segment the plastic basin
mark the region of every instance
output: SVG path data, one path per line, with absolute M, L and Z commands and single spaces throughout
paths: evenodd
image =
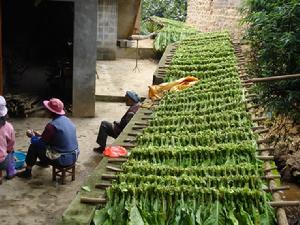
M 17 169 L 19 169 L 23 168 L 26 156 L 26 153 L 25 153 L 21 151 L 15 151 L 15 153 L 14 153 L 16 158 L 16 162 L 15 167 Z

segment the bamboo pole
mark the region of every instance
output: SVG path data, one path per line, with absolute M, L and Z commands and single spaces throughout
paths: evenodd
M 288 225 L 288 222 L 285 211 L 283 208 L 277 208 L 276 213 L 276 214 L 278 225 Z M 272 192 L 273 201 L 276 202 L 282 201 L 281 200 L 281 195 L 277 192 Z M 269 189 L 273 189 L 277 188 L 276 182 L 272 179 L 270 181 L 269 179 L 268 187 Z M 265 168 L 267 171 L 270 167 L 271 168 L 269 161 L 265 161 L 264 166 L 265 164 Z M 268 156 L 268 154 L 265 150 L 263 153 L 262 151 L 262 156 Z M 268 174 L 266 175 L 272 175 L 271 171 L 270 171 L 266 173 Z
M 262 129 L 266 129 L 265 128 L 264 126 L 258 126 L 250 128 L 254 131 Z
M 264 133 L 268 133 L 269 131 L 269 129 L 265 128 L 266 129 L 258 130 L 254 133 L 260 134 Z
M 135 125 L 140 126 L 148 126 L 148 124 L 144 123 L 142 123 L 136 122 Z
M 140 134 L 136 133 L 129 133 L 127 135 L 132 137 L 136 137 Z
M 102 183 L 98 184 L 97 185 L 96 183 L 95 188 L 101 189 L 105 189 L 109 187 L 111 187 L 112 184 Z
M 117 176 L 112 174 L 102 174 L 101 179 L 106 180 L 113 180 L 117 178 Z
M 274 160 L 274 156 L 268 156 L 270 155 L 266 156 L 257 156 L 257 159 L 261 160 L 266 161 Z
M 286 75 L 276 76 L 261 78 L 255 78 L 247 80 L 246 82 L 257 83 L 263 82 L 274 81 L 290 79 L 295 79 L 300 78 L 300 74 L 289 74 L 291 75 Z
M 281 177 L 280 175 L 265 175 L 267 176 L 262 176 L 261 179 L 270 180 L 282 178 Z
M 275 167 L 271 167 L 263 170 L 265 171 L 263 172 L 269 172 L 273 170 L 277 170 L 277 169 L 276 165 Z
M 97 204 L 104 204 L 106 203 L 106 199 L 102 198 L 97 198 L 85 197 L 81 197 L 80 200 L 81 203 Z
M 123 170 L 122 169 L 111 166 L 106 166 L 106 169 L 116 172 L 122 172 Z
M 129 160 L 126 158 L 110 158 L 112 159 L 108 159 L 108 163 L 121 162 L 126 162 Z
M 274 148 L 262 148 L 260 149 L 256 150 L 258 151 L 262 151 L 260 152 L 267 151 L 271 151 L 271 152 L 275 150 Z
M 300 204 L 300 201 L 276 201 L 272 202 L 269 202 L 269 204 L 273 207 L 283 207 L 294 206 L 298 206 L 299 208 Z
M 262 121 L 268 119 L 267 117 L 255 117 L 257 118 L 252 118 L 252 121 L 255 122 Z
M 288 186 L 282 186 L 280 187 L 276 187 L 272 189 L 273 188 L 263 188 L 264 191 L 269 192 L 274 192 L 288 190 L 291 188 Z
M 141 126 L 137 127 L 132 127 L 132 130 L 139 130 L 144 129 L 148 126 Z
M 268 139 L 259 139 L 261 140 L 257 140 L 257 144 L 261 144 L 266 143 L 270 140 Z

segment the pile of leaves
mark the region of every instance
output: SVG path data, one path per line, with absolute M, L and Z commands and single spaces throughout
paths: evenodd
M 228 34 L 224 33 L 218 34 L 213 34 L 198 35 L 181 42 L 171 67 L 169 69 L 168 79 L 175 79 L 178 75 L 173 73 L 173 68 L 177 68 L 178 73 L 192 71 L 200 77 L 201 81 L 191 88 L 178 92 L 168 93 L 163 99 L 155 110 L 152 120 L 149 125 L 137 139 L 137 146 L 132 150 L 128 161 L 122 165 L 123 173 L 118 174 L 116 180 L 107 191 L 108 204 L 103 208 L 95 212 L 94 224 L 135 225 L 231 225 L 270 225 L 274 224 L 274 214 L 267 202 L 269 197 L 262 191 L 263 183 L 261 178 L 263 174 L 262 163 L 255 158 L 256 146 L 256 135 L 251 131 L 252 124 L 250 115 L 245 111 L 244 94 L 236 67 L 235 58 Z M 186 60 L 187 64 L 176 64 L 178 57 L 187 58 L 193 53 L 193 61 Z M 206 67 L 213 60 L 218 60 L 221 66 L 213 65 Z
M 279 75 L 294 74 L 300 73 L 300 4 L 299 0 L 274 0 L 270 1 L 264 0 L 249 0 L 245 2 L 242 10 L 244 16 L 243 22 L 246 24 L 247 30 L 245 38 L 249 43 L 251 47 L 249 73 L 254 77 L 266 77 Z M 261 103 L 271 110 L 277 112 L 283 113 L 294 118 L 299 118 L 300 106 L 300 79 L 265 83 L 258 86 L 257 90 L 260 94 Z
M 194 28 L 185 24 L 186 23 L 170 19 L 162 18 L 155 16 L 148 18 L 147 20 L 143 22 L 143 29 L 142 29 L 144 33 L 149 33 L 154 32 L 158 33 L 158 34 L 155 39 L 154 44 L 154 49 L 159 52 L 163 53 L 168 45 L 175 42 L 182 40 L 189 36 L 190 36 L 195 34 L 199 32 Z

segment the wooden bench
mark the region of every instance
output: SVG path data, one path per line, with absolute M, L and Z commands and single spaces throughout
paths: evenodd
M 75 168 L 76 164 L 73 164 L 73 165 L 65 167 L 54 166 L 53 164 L 52 169 L 52 180 L 55 181 L 57 177 L 60 177 L 61 184 L 66 184 L 66 178 L 67 176 L 71 176 L 71 181 L 74 181 L 75 179 Z

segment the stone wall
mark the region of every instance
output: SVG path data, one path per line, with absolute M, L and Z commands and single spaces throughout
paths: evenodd
M 213 31 L 228 30 L 233 33 L 235 38 L 239 38 L 241 35 L 242 29 L 239 24 L 240 16 L 238 8 L 240 7 L 242 0 L 188 0 L 187 17 L 187 22 L 188 24 L 196 26 L 200 31 L 205 32 Z
M 98 4 L 97 27 L 97 59 L 114 60 L 116 57 L 117 30 L 118 22 L 118 0 L 98 0 Z

